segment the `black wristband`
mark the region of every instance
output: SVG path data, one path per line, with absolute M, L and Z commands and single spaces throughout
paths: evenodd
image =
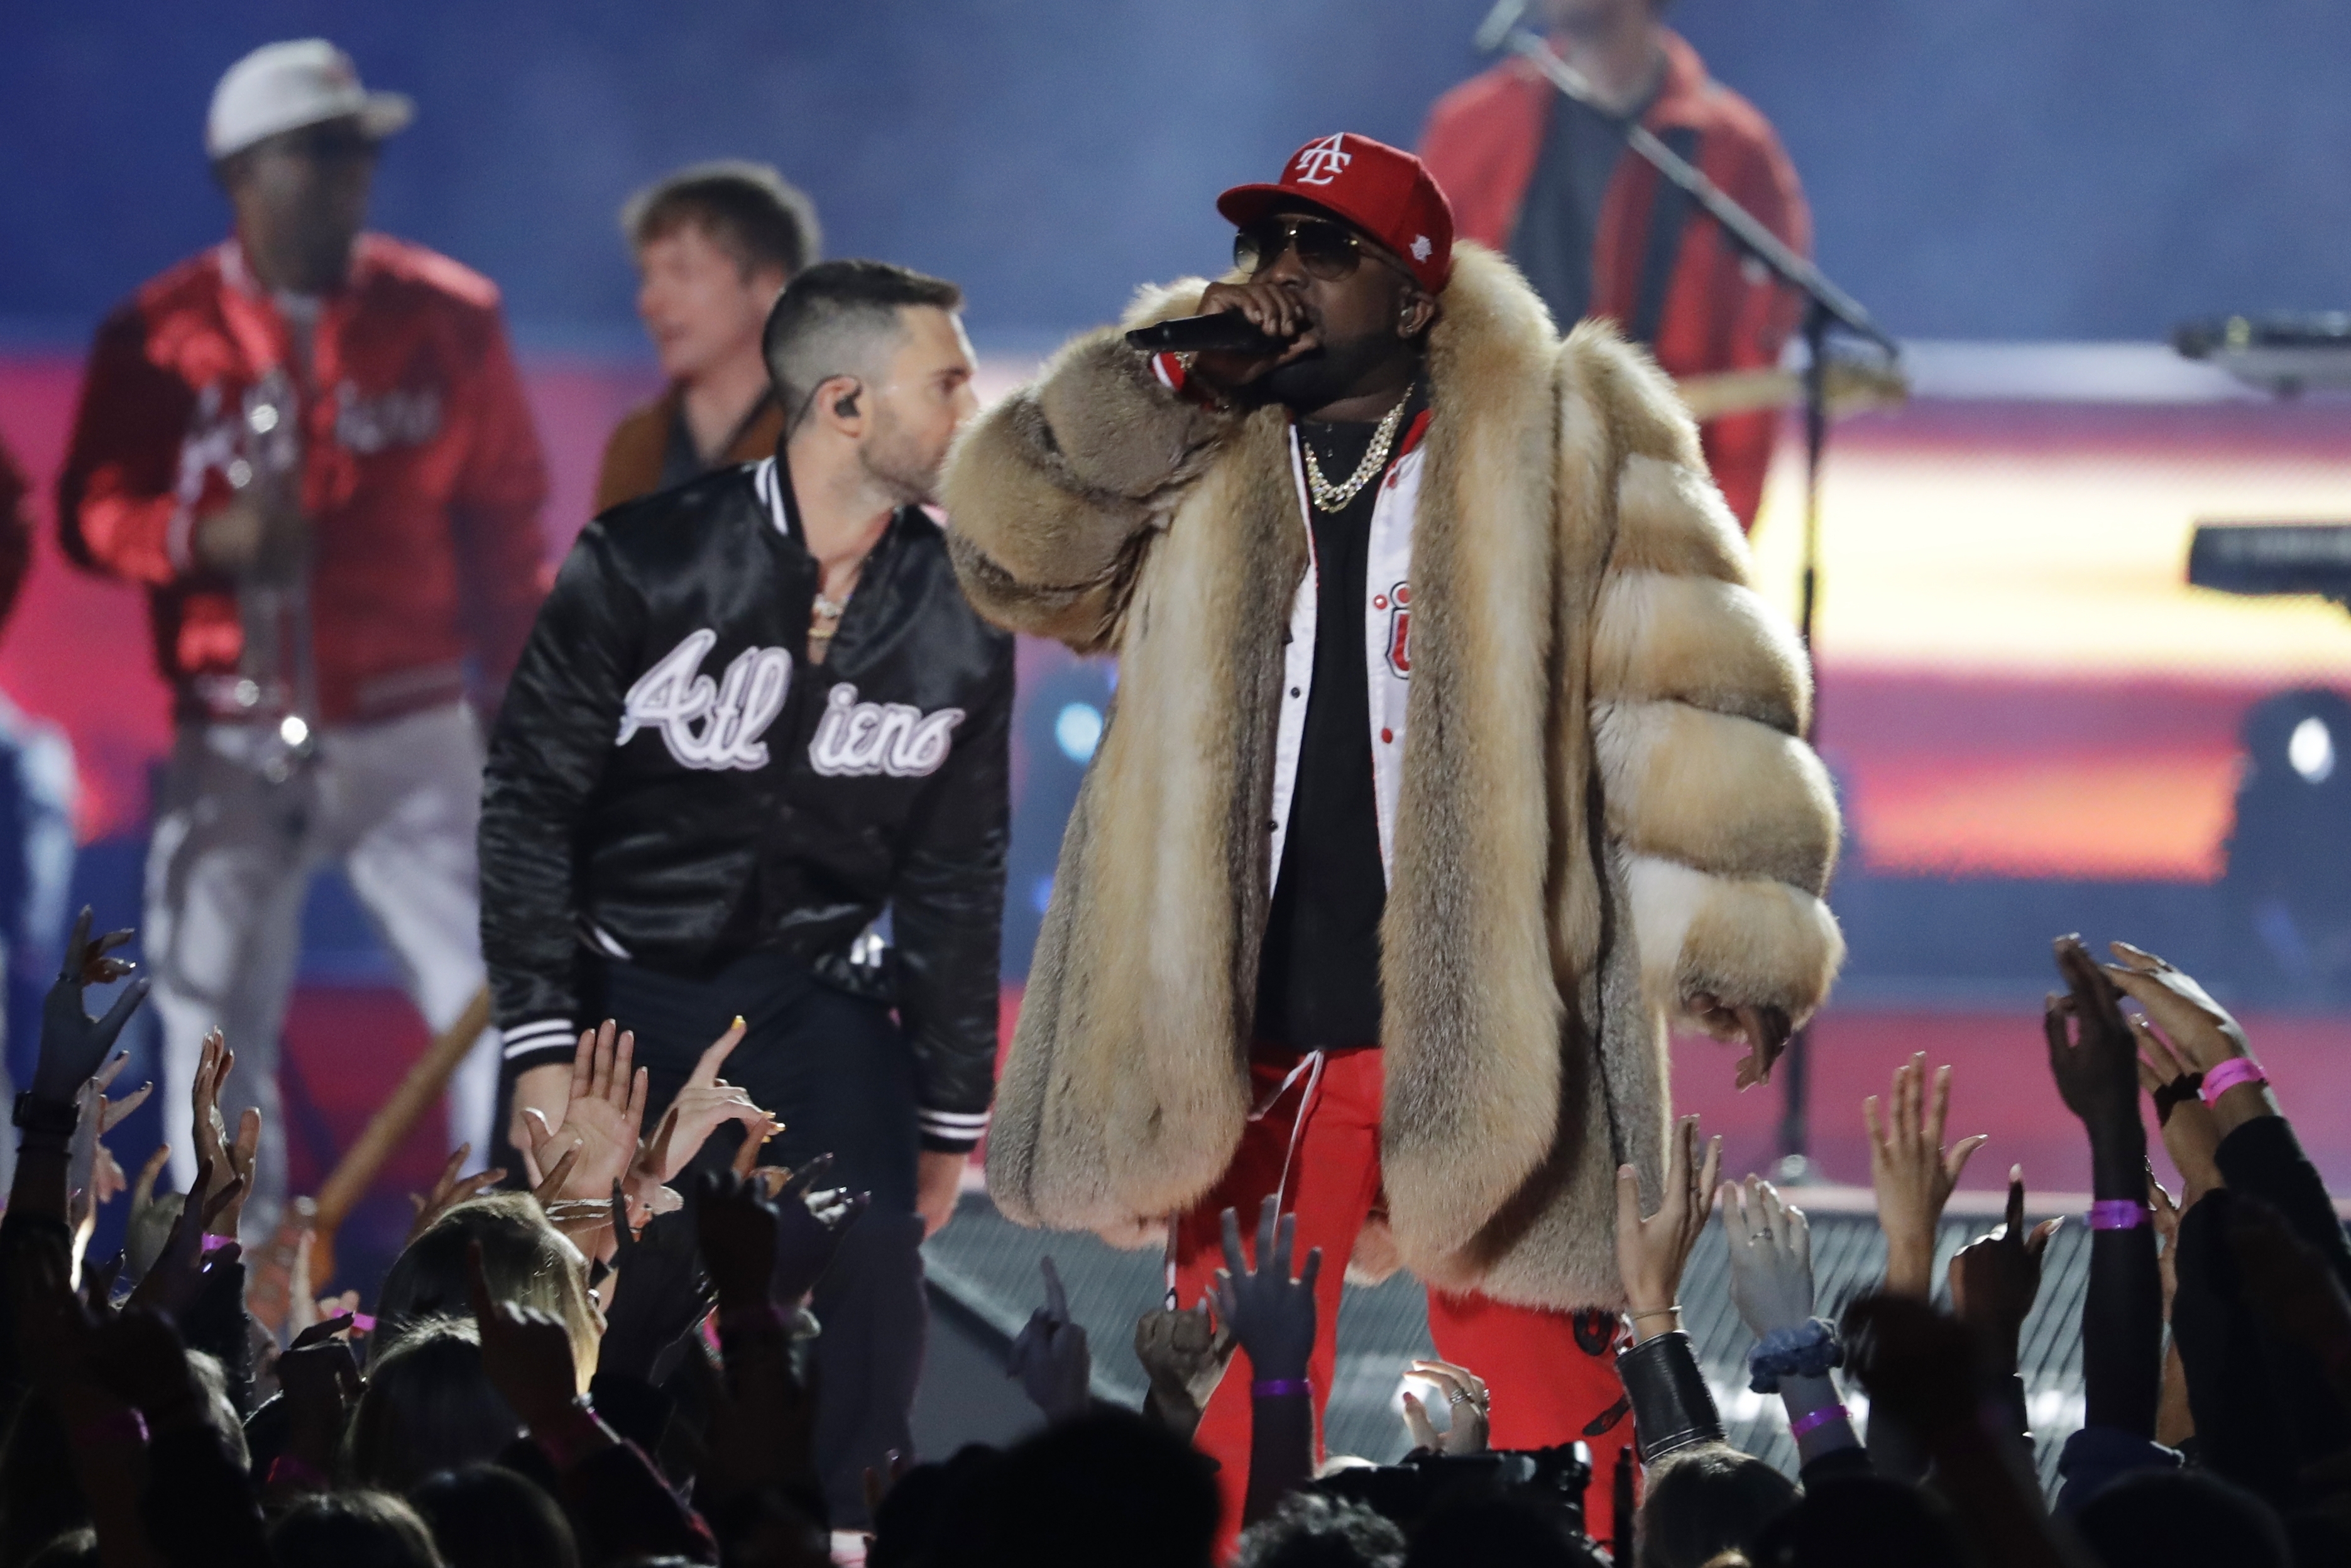
M 1724 1440 L 1726 1434 L 1710 1390 L 1700 1372 L 1687 1333 L 1675 1330 L 1636 1344 L 1617 1356 L 1617 1369 L 1633 1408 L 1636 1443 L 1644 1464 L 1650 1464 L 1665 1455 L 1701 1442 Z
M 2179 1103 L 2198 1097 L 2203 1082 L 2203 1073 L 2189 1072 L 2151 1091 L 2151 1097 L 2158 1117 L 2159 1128 L 2168 1124 L 2168 1117 Z
M 70 1139 L 78 1129 L 79 1112 L 78 1105 L 71 1101 L 60 1102 L 38 1098 L 28 1089 L 20 1092 L 15 1102 L 12 1122 L 15 1126 L 29 1134 L 39 1134 Z

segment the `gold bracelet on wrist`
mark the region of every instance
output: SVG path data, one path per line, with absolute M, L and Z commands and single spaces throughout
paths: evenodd
M 1644 1318 L 1664 1315 L 1678 1315 L 1683 1310 L 1680 1303 L 1677 1302 L 1665 1308 L 1629 1312 L 1627 1315 L 1630 1320 L 1636 1322 Z

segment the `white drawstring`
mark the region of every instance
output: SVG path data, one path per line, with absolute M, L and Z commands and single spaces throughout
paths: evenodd
M 1305 1086 L 1285 1153 L 1284 1163 L 1275 1194 L 1277 1215 L 1284 1211 L 1288 1183 L 1306 1123 L 1315 1105 L 1320 1080 L 1328 1058 L 1320 1048 L 1307 1052 L 1258 1107 L 1246 1114 L 1249 1124 L 1260 1123 L 1302 1077 Z M 1169 1311 L 1180 1310 L 1177 1260 L 1181 1216 L 1169 1217 L 1165 1254 L 1165 1305 Z
M 1289 1141 L 1281 1174 L 1275 1194 L 1277 1215 L 1284 1211 L 1288 1181 L 1308 1119 L 1315 1106 L 1319 1082 L 1328 1056 L 1319 1048 L 1306 1053 L 1266 1100 L 1247 1117 L 1251 1124 L 1262 1121 L 1301 1076 L 1306 1082 Z

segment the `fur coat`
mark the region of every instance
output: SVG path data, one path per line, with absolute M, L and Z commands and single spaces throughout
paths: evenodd
M 1830 780 L 1806 744 L 1810 666 L 1790 627 L 1750 590 L 1746 544 L 1705 470 L 1694 428 L 1653 363 L 1597 321 L 1559 338 L 1542 306 L 1506 260 L 1464 243 L 1427 344 L 1431 416 L 1412 545 L 1413 656 L 1389 895 L 1381 929 L 1385 1092 L 1381 1152 L 1389 1218 L 1400 1260 L 1431 1285 L 1554 1309 L 1617 1304 L 1613 1173 L 1631 1162 L 1654 1205 L 1669 1119 L 1666 1023 L 1694 992 L 1808 1016 L 1823 999 L 1844 950 L 1823 894 L 1840 835 Z M 1118 1234 L 1196 1204 L 1222 1176 L 1244 1127 L 1256 970 L 1270 904 L 1269 818 L 1284 641 L 1308 552 L 1283 408 L 1218 413 L 1169 392 L 1113 328 L 1081 336 L 962 436 L 944 483 L 952 550 L 969 598 L 991 620 L 1122 660 L 1115 706 L 1069 821 L 989 1142 L 987 1175 L 998 1207 L 1022 1222 Z M 1203 284 L 1145 291 L 1126 323 L 1193 311 Z

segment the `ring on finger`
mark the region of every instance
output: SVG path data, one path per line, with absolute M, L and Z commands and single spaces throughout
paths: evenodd
M 1447 1395 L 1447 1405 L 1457 1406 L 1467 1404 L 1475 1404 L 1475 1397 L 1466 1390 L 1457 1389 Z

